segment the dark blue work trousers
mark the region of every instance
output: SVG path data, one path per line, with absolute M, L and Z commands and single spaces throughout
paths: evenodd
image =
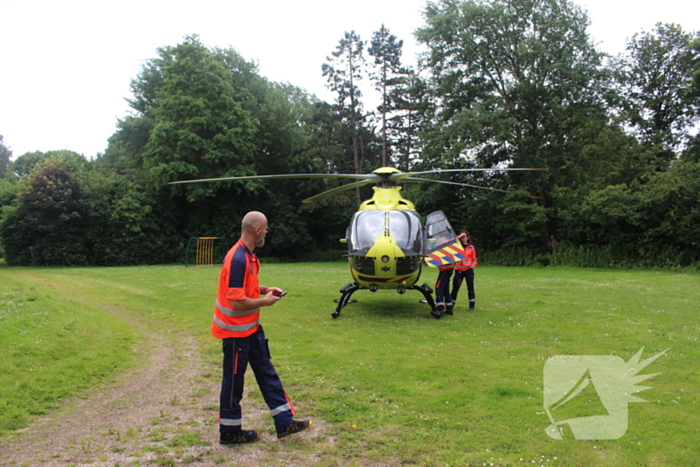
M 436 304 L 438 307 L 443 306 L 453 306 L 453 300 L 451 299 L 449 287 L 450 287 L 450 278 L 453 272 L 453 269 L 447 269 L 445 270 L 440 270 L 438 276 L 435 287 L 436 291 Z
M 474 269 L 473 269 L 462 270 L 464 271 L 455 270 L 455 274 L 453 280 L 453 285 L 451 297 L 453 302 L 456 302 L 459 290 L 463 281 L 466 280 L 467 287 L 468 293 L 468 298 L 470 302 L 475 302 L 474 274 Z
M 268 343 L 261 325 L 257 331 L 251 335 L 243 338 L 227 338 L 222 340 L 223 350 L 223 375 L 220 398 L 220 410 L 219 421 L 221 433 L 236 431 L 242 429 L 242 413 L 240 404 L 243 394 L 245 372 L 249 363 L 254 373 L 257 383 L 274 419 L 275 427 L 279 430 L 291 423 L 294 412 L 292 405 L 284 391 L 281 381 L 272 363 Z

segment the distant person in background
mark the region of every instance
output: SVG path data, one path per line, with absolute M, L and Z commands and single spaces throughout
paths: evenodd
M 549 253 L 553 253 L 554 249 L 558 246 L 558 242 L 554 236 L 552 235 L 550 235 L 550 237 L 548 241 L 548 249 Z
M 451 296 L 452 307 L 456 303 L 459 290 L 463 281 L 466 279 L 467 289 L 468 289 L 469 309 L 471 310 L 475 309 L 474 269 L 478 263 L 476 251 L 474 246 L 471 242 L 469 231 L 463 230 L 458 237 L 462 246 L 465 259 L 459 261 L 454 264 L 455 274 L 453 280 L 453 286 Z M 447 308 L 447 314 L 452 314 L 452 308 Z

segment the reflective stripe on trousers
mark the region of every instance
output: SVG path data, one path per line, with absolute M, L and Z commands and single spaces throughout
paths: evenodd
M 292 409 L 291 404 L 287 403 L 283 405 L 275 408 L 270 410 L 270 412 L 273 417 L 286 411 L 291 411 Z
M 241 427 L 242 425 L 242 419 L 234 419 L 236 420 L 228 419 L 219 419 L 219 424 L 224 426 L 237 427 Z

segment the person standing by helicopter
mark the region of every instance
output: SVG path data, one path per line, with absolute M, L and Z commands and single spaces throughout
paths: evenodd
M 221 385 L 219 422 L 220 444 L 226 445 L 250 443 L 258 438 L 256 430 L 242 430 L 242 414 L 240 402 L 243 396 L 244 376 L 249 363 L 254 373 L 260 390 L 274 420 L 278 439 L 308 428 L 312 422 L 293 420 L 295 412 L 272 363 L 267 340 L 262 327 L 259 323 L 260 308 L 276 304 L 286 293 L 281 288 L 260 286 L 258 280 L 260 264 L 254 252 L 255 248 L 264 246 L 269 223 L 263 213 L 253 211 L 246 214 L 242 220 L 241 237 L 229 251 L 224 259 L 219 279 L 211 331 L 213 336 L 222 340 L 223 352 L 223 376 Z
M 464 230 L 456 237 L 460 240 L 464 253 L 465 259 L 459 261 L 454 264 L 455 274 L 453 280 L 453 286 L 451 296 L 451 300 L 453 307 L 456 302 L 461 283 L 466 279 L 467 289 L 468 289 L 469 309 L 473 310 L 475 306 L 474 269 L 478 263 L 476 250 L 473 244 L 469 243 L 471 239 L 468 231 Z M 452 315 L 452 309 L 448 308 L 447 313 Z
M 439 318 L 443 316 L 443 314 L 452 314 L 452 309 L 454 306 L 450 293 L 449 287 L 450 283 L 450 279 L 453 273 L 454 267 L 454 263 L 449 263 L 438 266 L 439 272 L 435 287 L 436 293 L 436 309 L 430 313 L 435 317 Z

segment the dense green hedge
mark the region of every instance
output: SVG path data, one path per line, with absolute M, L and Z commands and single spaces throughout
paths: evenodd
M 479 252 L 479 261 L 484 264 L 514 267 L 521 266 L 558 266 L 631 269 L 638 268 L 655 268 L 670 269 L 685 268 L 693 270 L 700 270 L 700 259 L 693 257 L 689 251 L 670 246 L 664 247 L 650 254 L 621 249 L 613 245 L 573 245 L 563 242 L 551 253 L 545 253 L 537 252 L 524 248 L 501 249 L 493 251 Z

